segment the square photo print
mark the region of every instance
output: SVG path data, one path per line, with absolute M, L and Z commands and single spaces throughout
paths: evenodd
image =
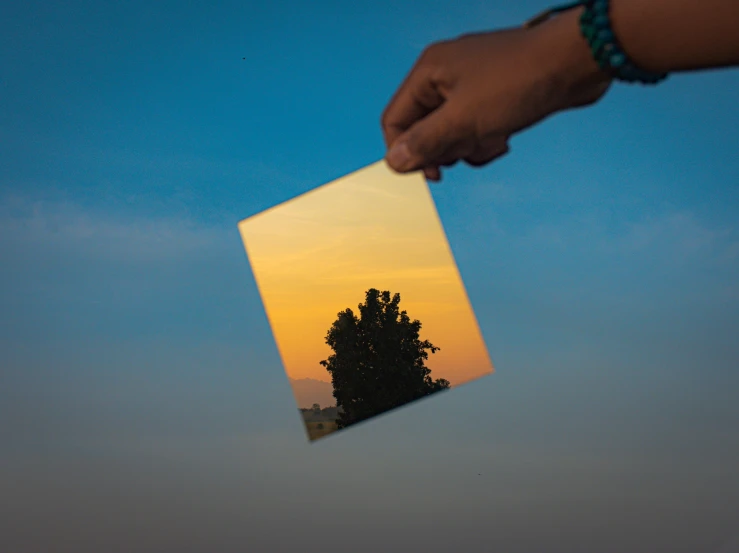
M 309 439 L 315 440 L 410 403 L 492 373 L 494 369 L 423 173 L 397 174 L 382 160 L 239 222 L 239 229 L 271 329 Z

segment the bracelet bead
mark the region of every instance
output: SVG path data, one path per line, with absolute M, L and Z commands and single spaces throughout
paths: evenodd
M 611 27 L 609 12 L 610 6 L 609 0 L 583 0 L 551 8 L 525 23 L 525 27 L 529 28 L 543 22 L 553 15 L 580 6 L 584 7 L 579 23 L 581 34 L 588 43 L 594 59 L 602 70 L 610 72 L 615 79 L 631 83 L 638 82 L 645 84 L 656 84 L 667 77 L 668 73 L 654 73 L 640 69 L 632 62 L 621 48 Z
M 630 83 L 637 82 L 644 84 L 655 84 L 667 78 L 667 73 L 654 73 L 643 70 L 634 65 L 619 45 L 611 26 L 610 21 L 608 0 L 586 0 L 580 3 L 585 7 L 580 19 L 580 28 L 591 49 L 592 54 L 602 69 L 610 71 L 614 78 Z

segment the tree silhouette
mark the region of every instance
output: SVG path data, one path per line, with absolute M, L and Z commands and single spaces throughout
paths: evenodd
M 406 312 L 399 309 L 400 295 L 372 288 L 366 292 L 366 302 L 358 306 L 359 318 L 348 308 L 341 312 L 327 333 L 326 342 L 332 349 L 334 353 L 320 363 L 331 373 L 334 394 L 339 412 L 337 427 L 343 428 L 409 402 L 450 387 L 450 383 L 443 379 L 431 380 L 430 371 L 425 365 L 430 350 L 432 354 L 440 349 L 426 340 L 419 340 L 420 321 L 410 319 Z

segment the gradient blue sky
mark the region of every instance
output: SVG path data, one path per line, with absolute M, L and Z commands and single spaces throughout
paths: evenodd
M 2 552 L 299 551 L 552 552 L 729 552 L 739 526 L 739 168 L 738 71 L 675 76 L 656 89 L 618 86 L 595 108 L 558 116 L 513 140 L 511 155 L 485 169 L 455 168 L 432 191 L 496 368 L 495 375 L 312 445 L 307 444 L 236 228 L 237 221 L 379 159 L 385 153 L 378 121 L 383 107 L 426 43 L 464 33 L 517 24 L 548 5 L 537 1 L 381 1 L 369 2 L 220 2 L 216 8 L 191 2 L 6 2 L 0 20 L 0 546 Z

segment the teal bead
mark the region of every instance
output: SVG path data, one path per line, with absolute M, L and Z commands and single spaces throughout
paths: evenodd
M 593 11 L 597 12 L 598 13 L 607 13 L 608 9 L 608 1 L 606 0 L 595 0 L 595 1 L 592 6 Z
M 610 29 L 601 29 L 598 33 L 599 38 L 601 39 L 605 42 L 612 42 L 615 38 L 614 34 L 613 33 Z
M 601 38 L 597 37 L 592 41 L 591 46 L 591 48 L 593 52 L 599 53 L 600 51 L 603 47 L 605 43 L 604 42 Z
M 593 22 L 595 26 L 601 28 L 605 28 L 609 26 L 609 19 L 607 15 L 605 14 L 599 14 L 594 17 Z
M 621 67 L 626 61 L 626 57 L 623 53 L 619 52 L 614 52 L 610 57 L 610 63 L 612 67 L 617 68 Z

